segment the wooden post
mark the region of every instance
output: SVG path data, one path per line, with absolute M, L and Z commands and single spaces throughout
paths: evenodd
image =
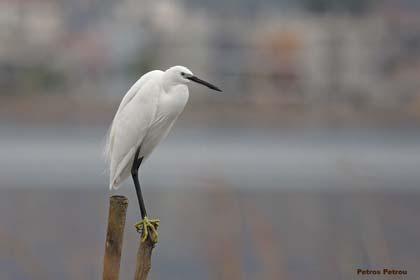
M 137 260 L 135 276 L 135 280 L 146 280 L 149 272 L 151 268 L 151 260 L 152 252 L 154 248 L 155 244 L 151 239 L 150 236 L 143 242 L 142 243 L 141 238 L 140 236 L 139 246 L 137 254 Z
M 104 261 L 103 276 L 103 280 L 118 280 L 119 274 L 124 231 L 128 201 L 127 197 L 121 196 L 112 196 L 110 198 L 109 211 L 107 233 L 106 239 Z

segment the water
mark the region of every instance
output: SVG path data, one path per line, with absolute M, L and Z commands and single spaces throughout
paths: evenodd
M 152 155 L 142 168 L 142 183 L 159 188 L 186 187 L 198 188 L 207 180 L 216 179 L 238 188 L 289 189 L 326 189 L 368 188 L 391 189 L 395 188 L 418 189 L 420 178 L 418 170 L 420 163 L 420 132 L 409 128 L 403 129 L 306 129 L 218 128 L 189 128 L 178 126 Z M 106 127 L 78 127 L 74 126 L 36 127 L 1 125 L 2 136 L 0 140 L 0 188 L 28 188 L 37 187 L 70 188 L 107 188 L 107 179 L 102 152 Z
M 419 168 L 420 133 L 411 129 L 386 130 L 342 129 L 305 129 L 187 128 L 178 126 L 144 166 L 142 180 L 147 208 L 151 216 L 161 218 L 160 242 L 154 252 L 151 279 L 356 279 L 356 268 L 377 268 L 390 267 L 409 270 L 409 279 L 419 274 L 418 261 L 420 252 L 417 240 L 420 232 L 419 213 Z M 0 253 L 0 279 L 98 279 L 101 275 L 108 207 L 107 179 L 101 152 L 106 127 L 29 127 L 2 125 L 0 144 L 0 242 L 3 249 Z M 129 279 L 133 275 L 138 236 L 132 225 L 139 220 L 139 211 L 132 185 L 128 180 L 129 187 L 117 191 L 129 198 L 121 271 L 121 279 Z

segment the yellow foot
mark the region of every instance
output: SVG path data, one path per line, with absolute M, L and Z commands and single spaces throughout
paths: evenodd
M 135 227 L 137 231 L 141 234 L 141 240 L 142 242 L 146 241 L 150 233 L 150 238 L 153 243 L 157 243 L 158 241 L 158 234 L 157 229 L 159 225 L 160 220 L 158 219 L 148 219 L 147 217 L 143 217 L 145 218 L 141 221 L 135 224 Z

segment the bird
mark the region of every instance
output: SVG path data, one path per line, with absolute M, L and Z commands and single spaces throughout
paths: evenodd
M 158 228 L 160 220 L 148 218 L 139 181 L 139 168 L 157 146 L 168 134 L 185 107 L 189 98 L 188 85 L 193 82 L 203 85 L 215 91 L 222 92 L 218 87 L 197 77 L 187 68 L 183 66 L 172 66 L 165 71 L 153 70 L 143 75 L 133 84 L 123 98 L 114 117 L 108 133 L 105 148 L 105 154 L 109 168 L 109 190 L 116 190 L 131 174 L 136 192 L 140 210 L 141 221 L 135 224 L 135 227 L 140 234 L 143 242 L 149 238 L 155 244 L 158 240 L 157 226 Z

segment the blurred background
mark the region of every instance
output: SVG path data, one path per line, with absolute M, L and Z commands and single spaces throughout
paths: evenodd
M 408 270 L 407 280 L 420 274 L 420 220 L 420 40 L 420 3 L 415 0 L 306 0 L 226 1 L 158 0 L 154 1 L 122 0 L 0 0 L 0 279 L 97 279 L 101 278 L 108 203 L 108 179 L 102 153 L 105 135 L 123 95 L 142 74 L 153 69 L 166 69 L 173 65 L 185 65 L 201 77 L 221 87 L 225 92 L 218 95 L 194 84 L 190 88 L 190 101 L 168 138 L 154 153 L 143 167 L 141 180 L 149 214 L 162 220 L 160 242 L 154 253 L 151 279 L 360 279 L 355 270 L 391 268 Z M 117 192 L 130 198 L 122 264 L 121 279 L 133 278 L 138 236 L 132 225 L 140 218 L 131 179 Z

